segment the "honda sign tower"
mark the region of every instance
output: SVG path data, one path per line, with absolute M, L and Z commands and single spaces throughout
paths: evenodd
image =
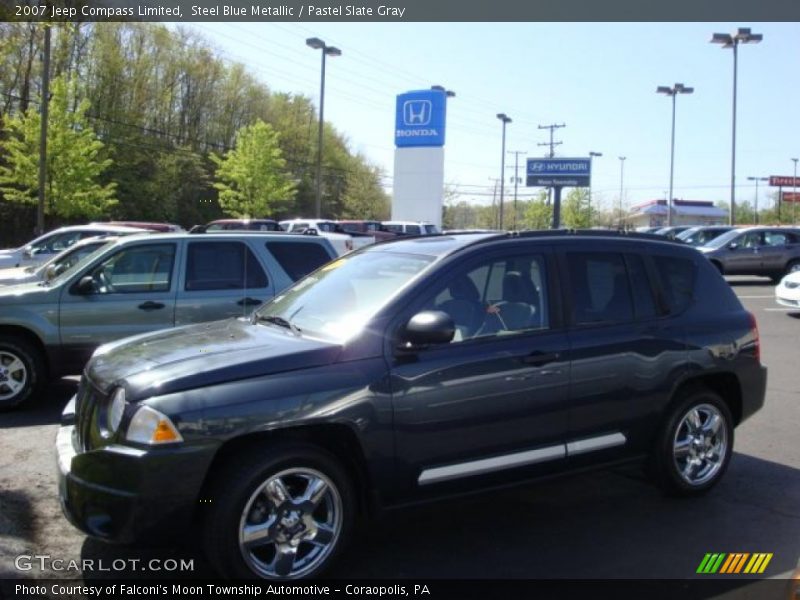
M 394 178 L 392 208 L 392 220 L 417 221 L 427 221 L 441 228 L 444 177 L 443 172 L 447 92 L 439 89 L 413 91 L 398 95 L 396 105 Z

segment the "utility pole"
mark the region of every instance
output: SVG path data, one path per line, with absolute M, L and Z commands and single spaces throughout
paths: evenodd
M 538 129 L 548 129 L 550 133 L 550 141 L 545 143 L 538 143 L 537 146 L 549 146 L 550 150 L 547 158 L 554 158 L 554 147 L 563 143 L 562 141 L 554 141 L 554 130 L 556 129 L 565 127 L 566 126 L 563 122 L 562 124 L 538 125 Z M 548 188 L 548 207 L 551 203 L 552 188 Z
M 38 186 L 37 235 L 42 235 L 44 232 L 44 221 L 46 174 L 47 144 L 47 134 L 49 99 L 50 44 L 51 40 L 51 32 L 49 26 L 45 26 L 44 37 L 43 69 L 42 76 L 42 90 L 40 108 L 41 119 L 40 134 L 40 144 Z
M 516 230 L 517 228 L 517 208 L 518 188 L 518 184 L 520 180 L 518 176 L 518 168 L 519 166 L 518 159 L 520 155 L 526 155 L 528 152 L 518 151 L 508 151 L 509 154 L 515 154 L 514 177 L 514 193 L 513 208 L 514 212 L 513 223 L 513 229 Z

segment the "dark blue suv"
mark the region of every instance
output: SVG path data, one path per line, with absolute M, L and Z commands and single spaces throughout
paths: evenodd
M 232 577 L 299 578 L 319 574 L 342 549 L 358 516 L 382 509 L 585 469 L 644 459 L 656 481 L 670 494 L 694 495 L 706 492 L 722 478 L 732 454 L 735 428 L 763 405 L 767 370 L 760 363 L 757 325 L 712 264 L 692 248 L 652 236 L 606 232 L 532 232 L 528 234 L 474 234 L 409 238 L 378 244 L 329 263 L 261 307 L 250 316 L 139 336 L 100 347 L 87 366 L 76 397 L 67 408 L 57 442 L 61 500 L 67 518 L 91 536 L 126 542 L 200 525 L 208 557 L 221 573 Z

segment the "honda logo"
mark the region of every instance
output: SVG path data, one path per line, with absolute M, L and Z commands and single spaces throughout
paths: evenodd
M 403 118 L 405 126 L 424 126 L 430 123 L 432 115 L 432 103 L 428 100 L 410 100 L 403 103 Z

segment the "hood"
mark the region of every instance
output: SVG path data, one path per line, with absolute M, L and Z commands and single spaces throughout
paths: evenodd
M 790 283 L 796 286 L 800 284 L 800 271 L 792 271 L 785 276 L 780 283 L 780 285 L 786 285 L 786 283 Z
M 22 252 L 18 249 L 7 249 L 5 250 L 0 250 L 0 268 L 17 267 L 22 258 Z
M 0 286 L 4 286 L 15 285 L 32 281 L 38 281 L 39 279 L 34 272 L 29 272 L 29 267 L 19 267 L 15 268 L 9 268 L 0 270 Z
M 87 367 L 87 374 L 90 380 L 103 391 L 124 380 L 127 388 L 129 400 L 140 400 L 148 397 L 275 373 L 330 364 L 339 354 L 341 347 L 330 343 L 295 336 L 287 330 L 266 324 L 252 324 L 248 319 L 230 319 L 222 321 L 194 325 L 137 336 L 102 346 L 95 353 Z
M 24 304 L 31 305 L 39 302 L 52 301 L 51 294 L 55 288 L 41 284 L 37 281 L 18 283 L 11 281 L 0 281 L 0 305 L 7 305 Z M 4 275 L 4 271 L 0 271 L 0 278 Z

